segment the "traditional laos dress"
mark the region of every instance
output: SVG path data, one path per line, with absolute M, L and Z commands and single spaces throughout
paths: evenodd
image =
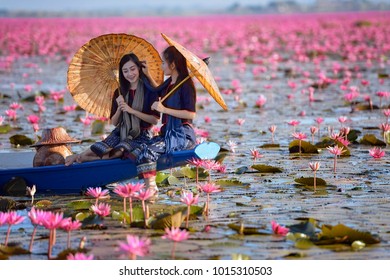
M 149 123 L 142 120 L 137 117 L 126 112 L 122 112 L 119 123 L 111 133 L 103 141 L 94 143 L 90 148 L 97 156 L 102 157 L 108 153 L 119 149 L 123 149 L 125 154 L 132 151 L 143 143 L 150 141 L 153 135 L 151 131 L 152 125 Z M 131 90 L 123 96 L 126 102 L 132 108 L 147 114 L 155 116 L 156 118 L 160 118 L 160 113 L 151 109 L 151 105 L 158 100 L 158 93 L 152 89 L 148 82 L 144 82 L 140 80 L 136 90 Z M 110 119 L 114 115 L 118 108 L 116 100 L 119 95 L 119 91 L 117 89 L 113 95 Z
M 196 143 L 196 136 L 192 124 L 192 120 L 177 118 L 163 113 L 162 118 L 162 126 L 159 135 L 155 137 L 147 144 L 142 144 L 140 148 L 133 151 L 132 157 L 136 159 L 138 178 L 149 178 L 156 175 L 156 162 L 161 155 L 175 151 L 190 149 L 194 147 Z M 163 103 L 164 107 L 180 110 L 186 110 L 192 112 L 196 112 L 196 93 L 189 83 L 184 83 L 181 87 L 168 97 Z M 161 87 L 160 95 L 162 98 L 172 89 L 172 85 L 170 85 L 171 79 L 169 78 Z

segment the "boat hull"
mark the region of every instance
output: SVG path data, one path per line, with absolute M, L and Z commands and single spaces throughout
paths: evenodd
M 112 183 L 130 179 L 137 176 L 136 164 L 132 160 L 111 159 L 109 160 L 98 160 L 89 162 L 72 164 L 71 166 L 57 165 L 39 167 L 17 168 L 0 170 L 0 195 L 13 195 L 13 190 L 6 188 L 7 183 L 16 178 L 22 178 L 28 186 L 36 185 L 38 194 L 64 194 L 79 193 L 88 188 L 102 186 Z M 220 149 L 218 144 L 211 142 L 198 144 L 194 149 L 175 152 L 162 156 L 157 163 L 157 169 L 159 171 L 175 167 L 185 165 L 187 161 L 193 158 L 204 159 L 214 159 L 217 155 Z

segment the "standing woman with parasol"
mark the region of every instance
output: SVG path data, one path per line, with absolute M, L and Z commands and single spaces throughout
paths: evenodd
M 154 137 L 148 145 L 142 143 L 141 147 L 134 150 L 129 155 L 129 157 L 135 159 L 137 163 L 137 171 L 139 178 L 144 179 L 146 186 L 157 191 L 157 186 L 155 181 L 156 173 L 156 163 L 159 157 L 163 154 L 193 148 L 196 143 L 196 138 L 192 123 L 196 115 L 196 93 L 194 84 L 192 79 L 188 78 L 189 74 L 185 58 L 174 46 L 170 46 L 162 52 L 162 67 L 164 74 L 169 77 L 159 88 L 159 94 L 164 101 L 159 100 L 153 103 L 151 108 L 162 114 L 162 125 L 159 136 Z M 177 84 L 182 84 L 175 91 L 171 91 Z
M 133 52 L 122 56 L 119 65 L 119 82 L 118 89 L 115 90 L 112 100 L 110 118 L 111 123 L 116 126 L 107 138 L 100 142 L 96 142 L 89 148 L 81 153 L 68 156 L 65 160 L 65 165 L 70 165 L 75 161 L 79 163 L 89 161 L 105 158 L 106 159 L 122 157 L 124 153 L 132 151 L 142 143 L 151 140 L 152 134 L 150 130 L 152 126 L 157 124 L 159 119 L 160 115 L 157 111 L 152 109 L 151 106 L 158 98 L 157 93 L 149 89 L 158 86 L 149 72 L 145 62 L 140 60 Z

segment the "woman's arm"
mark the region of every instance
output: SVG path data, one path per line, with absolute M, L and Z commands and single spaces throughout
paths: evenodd
M 152 75 L 150 74 L 149 69 L 147 65 L 146 61 L 142 61 L 142 66 L 143 64 L 142 71 L 143 71 L 145 75 L 148 79 L 153 87 L 155 87 L 155 88 L 159 86 L 159 85 L 154 79 Z
M 110 122 L 112 124 L 115 126 L 119 123 L 121 112 L 122 112 L 120 108 L 120 104 L 125 103 L 124 99 L 122 95 L 119 95 L 116 99 L 116 101 L 118 105 L 116 110 L 113 116 L 111 117 Z
M 157 101 L 153 103 L 151 108 L 161 113 L 166 114 L 179 118 L 184 119 L 188 119 L 192 120 L 195 119 L 197 113 L 186 110 L 179 110 L 165 107 L 160 101 Z
M 144 121 L 149 123 L 155 125 L 157 124 L 159 119 L 156 116 L 143 113 L 130 107 L 129 105 L 124 102 L 122 103 L 120 103 L 118 108 L 121 109 L 117 111 L 119 111 L 126 112 L 130 114 L 132 114 Z

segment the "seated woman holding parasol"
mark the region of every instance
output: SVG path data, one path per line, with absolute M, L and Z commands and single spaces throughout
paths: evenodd
M 100 142 L 94 143 L 91 147 L 79 154 L 75 154 L 68 156 L 65 160 L 65 165 L 70 165 L 77 161 L 78 163 L 100 159 L 108 159 L 122 157 L 124 152 L 130 152 L 142 143 L 149 141 L 152 137 L 151 128 L 158 123 L 160 115 L 156 110 L 151 109 L 151 105 L 158 99 L 157 93 L 151 89 L 157 85 L 153 78 L 149 73 L 146 62 L 142 61 L 133 53 L 123 55 L 119 64 L 119 89 L 116 90 L 112 99 L 110 119 L 111 123 L 116 126 L 107 138 Z
M 159 136 L 154 137 L 149 143 L 145 142 L 128 154 L 128 157 L 134 159 L 137 164 L 137 172 L 140 179 L 144 179 L 146 186 L 157 191 L 157 186 L 155 181 L 156 173 L 156 163 L 160 156 L 167 153 L 193 148 L 196 143 L 196 138 L 194 130 L 192 126 L 192 122 L 196 115 L 196 93 L 194 84 L 192 79 L 188 79 L 189 73 L 186 63 L 185 57 L 173 46 L 169 46 L 162 54 L 162 67 L 164 74 L 169 77 L 158 89 L 160 95 L 162 99 L 157 101 L 152 104 L 151 108 L 163 114 L 162 117 L 162 125 Z M 179 82 L 181 85 L 177 90 L 171 91 Z

